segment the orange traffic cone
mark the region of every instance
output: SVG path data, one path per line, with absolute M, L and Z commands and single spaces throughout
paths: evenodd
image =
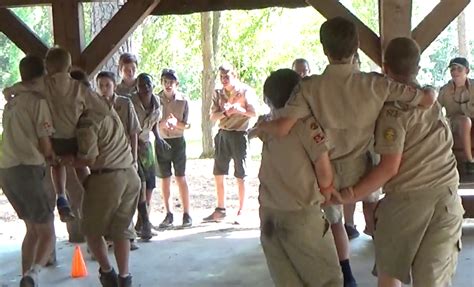
M 76 245 L 75 248 L 72 260 L 72 266 L 71 275 L 73 278 L 77 278 L 84 277 L 88 275 L 87 269 L 84 261 L 80 247 L 81 246 Z

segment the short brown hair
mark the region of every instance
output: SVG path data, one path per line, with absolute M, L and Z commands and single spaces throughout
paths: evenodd
M 69 73 L 71 77 L 72 78 L 82 83 L 88 87 L 91 87 L 91 85 L 88 79 L 88 75 L 82 70 L 78 69 L 74 69 L 76 70 L 73 70 Z
M 115 86 L 116 84 L 116 78 L 115 73 L 108 71 L 101 71 L 96 77 L 96 81 L 97 81 L 102 78 L 106 78 L 111 80 Z
M 326 21 L 321 25 L 320 32 L 320 38 L 323 48 L 327 55 L 336 60 L 340 60 L 348 58 L 356 53 L 359 43 L 358 33 L 355 25 L 353 22 L 342 17 L 336 17 Z
M 391 72 L 397 75 L 412 75 L 417 73 L 420 60 L 420 49 L 417 43 L 412 39 L 404 37 L 399 37 L 391 40 L 386 48 L 384 56 L 384 63 L 390 68 Z
M 138 61 L 136 56 L 130 53 L 124 53 L 120 55 L 119 62 L 119 68 L 120 70 L 123 65 L 133 63 L 137 65 L 138 67 Z
M 300 77 L 298 73 L 290 69 L 279 69 L 279 70 L 272 72 L 265 82 L 263 88 L 264 99 L 266 103 L 269 102 L 274 108 L 279 109 L 285 106 L 293 91 L 296 86 L 300 81 Z
M 48 69 L 52 69 L 55 71 L 67 72 L 70 68 L 72 62 L 70 53 L 66 50 L 60 47 L 54 47 L 49 49 L 46 55 L 45 60 L 46 65 Z
M 234 67 L 229 63 L 224 63 L 220 66 L 219 66 L 218 70 L 221 72 L 225 73 L 226 74 L 231 73 L 235 75 L 236 75 L 236 71 Z
M 45 74 L 44 62 L 43 59 L 37 56 L 33 55 L 27 55 L 27 56 L 23 58 L 20 62 L 19 67 L 21 77 L 23 81 L 28 81 L 41 76 Z

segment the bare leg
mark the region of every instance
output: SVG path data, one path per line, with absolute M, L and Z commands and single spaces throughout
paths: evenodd
M 245 179 L 243 179 L 237 178 L 237 182 L 239 195 L 239 211 L 243 210 L 245 202 L 246 196 L 246 190 Z
M 182 177 L 176 177 L 176 179 L 178 186 L 181 199 L 183 206 L 183 212 L 189 214 L 190 207 L 189 192 L 189 191 L 186 179 L 183 175 Z
M 163 203 L 164 201 L 165 210 L 168 214 L 170 211 L 170 199 L 171 193 L 170 189 L 171 179 L 170 177 L 166 177 L 168 178 L 163 178 L 161 181 L 162 189 Z
M 464 117 L 459 117 L 455 119 L 458 121 L 459 131 L 459 135 L 462 141 L 464 153 L 467 162 L 472 162 L 473 160 L 471 148 L 471 131 L 472 123 L 470 117 L 466 117 L 462 116 Z
M 400 287 L 402 286 L 400 281 L 384 273 L 378 272 L 378 287 Z
M 101 270 L 106 271 L 111 270 L 112 267 L 109 261 L 107 253 L 107 246 L 105 241 L 103 237 L 101 236 L 86 236 L 86 240 L 90 250 L 99 263 Z
M 114 252 L 116 260 L 119 273 L 122 277 L 126 277 L 130 274 L 129 269 L 129 264 L 130 244 L 130 240 L 126 239 L 122 239 L 124 240 L 114 240 Z
M 344 216 L 344 223 L 347 225 L 354 226 L 354 214 L 356 206 L 356 204 L 354 203 L 352 204 L 346 204 L 343 206 Z
M 88 167 L 76 167 L 75 170 L 76 174 L 78 178 L 81 183 L 82 184 L 86 178 L 90 175 L 90 171 Z
M 367 235 L 373 236 L 374 232 L 375 225 L 374 220 L 374 215 L 375 209 L 377 205 L 377 202 L 363 202 L 363 211 L 366 224 L 366 227 L 364 231 Z
M 224 176 L 222 175 L 215 175 L 215 183 L 217 195 L 217 207 L 220 208 L 225 208 L 225 195 L 224 180 Z
M 31 267 L 33 263 L 34 258 L 36 249 L 36 242 L 37 238 L 36 231 L 34 224 L 25 221 L 26 228 L 26 232 L 22 245 L 22 274 L 24 275 Z
M 53 242 L 55 239 L 54 227 L 54 223 L 52 219 L 46 223 L 42 224 L 34 224 L 36 232 L 37 238 L 35 256 L 33 264 L 36 264 L 41 266 L 45 266 L 48 261 L 52 251 L 53 246 Z
M 147 188 L 146 191 L 146 201 L 148 206 L 150 206 L 152 197 L 153 189 L 151 189 Z M 150 210 L 149 211 L 150 213 Z
M 66 197 L 65 193 L 66 187 L 66 181 L 67 177 L 66 172 L 66 167 L 62 165 L 53 165 L 51 168 L 51 174 L 53 186 L 55 193 L 59 196 Z
M 341 261 L 349 259 L 349 240 L 347 234 L 345 230 L 342 222 L 334 224 L 331 225 L 331 229 L 333 233 L 335 243 L 338 255 L 339 261 Z

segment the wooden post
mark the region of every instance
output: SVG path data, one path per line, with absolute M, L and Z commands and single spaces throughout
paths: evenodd
M 390 41 L 395 38 L 400 37 L 411 37 L 411 27 L 412 5 L 412 0 L 379 0 L 379 18 L 380 36 L 382 51 L 382 59 L 383 57 L 383 52 Z
M 54 0 L 52 6 L 54 38 L 55 44 L 67 49 L 71 54 L 73 65 L 79 65 L 82 51 L 84 47 L 84 27 L 82 3 L 74 1 Z

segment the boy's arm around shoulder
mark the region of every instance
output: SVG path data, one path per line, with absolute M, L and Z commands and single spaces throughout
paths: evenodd
M 29 92 L 38 93 L 42 95 L 44 95 L 46 88 L 46 83 L 45 85 L 46 77 L 48 76 L 42 76 L 37 78 L 30 81 L 22 81 L 14 84 L 13 86 L 5 88 L 3 91 L 4 96 L 7 101 L 11 99 L 15 95 L 22 93 Z

